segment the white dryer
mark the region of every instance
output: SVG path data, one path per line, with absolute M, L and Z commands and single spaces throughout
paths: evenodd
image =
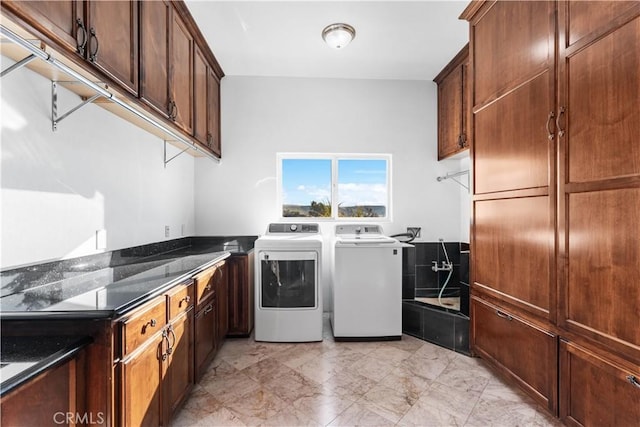
M 255 243 L 255 340 L 271 342 L 299 342 L 322 341 L 323 336 L 321 267 L 322 263 L 322 237 L 317 223 L 272 223 L 264 236 L 259 237 Z
M 334 337 L 338 340 L 387 340 L 402 339 L 402 243 L 395 239 L 383 235 L 381 226 L 367 223 L 340 225 L 336 226 L 333 266 L 332 296 L 333 304 L 330 316 Z

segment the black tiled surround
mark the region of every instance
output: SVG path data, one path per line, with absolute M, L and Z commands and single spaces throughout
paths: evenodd
M 411 335 L 466 355 L 470 355 L 469 346 L 469 317 L 459 312 L 450 310 L 442 310 L 434 306 L 413 300 L 404 300 L 402 308 L 403 333 Z
M 437 297 L 450 272 L 444 271 L 436 272 L 432 270 L 433 261 L 437 261 L 439 267 L 446 258 L 440 242 L 416 242 L 413 248 L 403 248 L 403 299 L 412 299 L 416 297 Z M 453 271 L 442 296 L 447 297 L 460 296 L 463 282 L 468 288 L 469 264 L 469 247 L 468 243 L 450 242 L 444 242 L 450 260 L 453 264 Z M 414 292 L 410 289 L 412 279 L 414 283 Z
M 454 269 L 442 295 L 446 297 L 460 296 L 460 311 L 429 305 L 413 299 L 421 297 L 437 297 L 449 274 L 445 271 L 433 272 L 432 262 L 437 260 L 439 267 L 446 258 L 440 242 L 416 242 L 413 248 L 403 248 L 403 332 L 437 344 L 464 354 L 469 354 L 469 243 L 445 242 L 447 253 Z

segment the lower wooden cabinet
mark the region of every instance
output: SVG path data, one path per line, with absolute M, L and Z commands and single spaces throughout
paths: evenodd
M 214 265 L 195 276 L 195 290 L 197 297 L 195 312 L 194 338 L 195 354 L 194 365 L 196 381 L 201 378 L 223 342 L 228 326 L 227 312 L 228 298 L 228 262 L 225 260 Z
M 624 366 L 607 358 L 598 352 L 592 351 L 568 341 L 560 340 L 560 417 L 567 425 L 584 426 L 640 426 L 640 366 Z
M 72 359 L 52 369 L 48 370 L 2 397 L 0 408 L 0 426 L 36 426 L 59 425 L 78 425 L 91 422 L 99 425 L 107 420 L 104 413 L 90 413 L 86 411 L 84 404 L 84 385 L 85 375 L 83 371 L 85 356 L 84 352 L 81 352 Z
M 133 353 L 119 364 L 121 381 L 120 402 L 121 426 L 161 426 L 161 389 L 163 368 L 166 346 L 166 330 L 163 330 L 150 339 Z
M 228 259 L 229 302 L 228 306 L 229 314 L 228 336 L 237 337 L 248 337 L 253 329 L 254 323 L 254 292 L 253 251 L 248 254 L 242 254 L 234 255 Z
M 180 315 L 170 323 L 167 330 L 169 347 L 166 363 L 166 371 L 164 377 L 164 397 L 166 395 L 164 409 L 164 420 L 171 420 L 187 397 L 193 385 L 194 377 L 194 368 L 193 359 L 194 355 L 193 336 L 193 307 L 191 306 L 188 311 Z M 167 425 L 166 421 L 163 425 Z
M 195 375 L 196 381 L 201 378 L 205 371 L 207 366 L 215 355 L 216 349 L 216 324 L 215 319 L 217 314 L 216 301 L 215 296 L 206 301 L 197 311 L 195 315 L 195 331 L 194 335 L 195 351 Z
M 194 283 L 190 281 L 172 288 L 166 295 L 160 296 L 119 321 L 122 340 L 122 358 L 117 365 L 120 381 L 119 402 L 120 424 L 124 426 L 167 426 L 194 384 L 194 342 L 193 338 L 194 310 Z M 154 334 L 146 335 L 144 342 L 140 339 L 142 331 L 152 330 Z
M 498 306 L 474 296 L 472 300 L 471 314 L 473 350 L 482 357 L 496 367 L 499 372 L 512 378 L 529 394 L 555 414 L 557 410 L 557 336 L 512 313 Z

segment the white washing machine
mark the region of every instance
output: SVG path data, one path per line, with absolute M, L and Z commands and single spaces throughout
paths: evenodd
M 332 300 L 333 307 L 330 316 L 334 337 L 338 340 L 387 340 L 402 339 L 402 243 L 395 239 L 383 235 L 381 225 L 359 224 L 337 225 L 336 230 L 333 263 Z
M 271 223 L 266 234 L 255 241 L 255 340 L 271 342 L 299 342 L 322 341 L 322 285 L 321 281 L 322 249 L 323 243 L 318 224 L 310 223 Z

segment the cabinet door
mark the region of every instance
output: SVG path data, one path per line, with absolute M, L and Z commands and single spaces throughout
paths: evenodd
M 227 264 L 221 267 L 222 274 L 216 284 L 217 288 L 216 292 L 217 308 L 216 324 L 217 330 L 217 337 L 216 341 L 218 350 L 221 347 L 228 332 L 229 318 L 228 306 L 229 302 L 228 295 L 228 283 Z
M 169 73 L 169 32 L 172 7 L 165 1 L 140 1 L 140 98 L 167 118 L 171 112 L 168 83 Z
M 87 41 L 88 34 L 82 29 L 86 27 L 83 17 L 83 2 L 78 0 L 24 1 L 2 0 L 2 7 L 11 11 L 45 35 L 69 51 L 76 52 L 84 56 L 83 44 Z
M 474 201 L 474 247 L 473 268 L 474 274 L 472 287 L 490 293 L 493 297 L 505 300 L 540 317 L 552 320 L 554 316 L 555 292 L 553 269 L 553 247 L 554 235 L 550 201 L 549 196 L 539 196 L 508 199 Z
M 170 42 L 170 96 L 175 108 L 173 112 L 172 117 L 176 124 L 186 132 L 191 134 L 193 130 L 193 46 L 193 38 L 178 13 L 173 11 L 171 19 Z
M 168 425 L 168 420 L 172 419 L 176 411 L 187 396 L 194 382 L 193 369 L 194 363 L 193 340 L 192 334 L 193 328 L 193 308 L 187 312 L 182 314 L 171 322 L 168 327 L 168 337 L 171 353 L 167 361 L 165 380 L 166 393 L 162 403 L 165 408 L 166 420 L 162 425 Z
M 220 110 L 220 82 L 212 69 L 210 69 L 207 82 L 208 122 L 208 134 L 209 146 L 214 153 L 219 157 L 221 157 L 221 133 Z
M 567 425 L 588 426 L 640 426 L 640 367 L 636 365 L 635 370 L 623 367 L 573 343 L 560 340 L 560 417 Z
M 161 417 L 162 387 L 163 364 L 162 360 L 166 345 L 162 335 L 158 334 L 150 340 L 133 355 L 120 363 L 121 373 L 121 402 L 120 406 L 122 425 L 127 426 L 152 426 L 156 427 L 160 425 Z
M 195 376 L 196 380 L 200 378 L 206 370 L 207 365 L 211 359 L 216 349 L 215 298 L 204 305 L 204 307 L 195 314 L 195 332 L 194 336 L 195 352 Z
M 567 328 L 593 338 L 640 361 L 640 329 L 639 325 L 640 287 L 638 281 L 640 272 L 640 187 L 602 191 L 571 193 L 568 198 L 568 229 L 566 286 L 562 287 L 564 303 L 561 314 L 561 324 Z
M 471 302 L 472 306 L 472 338 L 473 350 L 500 368 L 504 372 L 511 376 L 527 391 L 540 402 L 555 413 L 557 406 L 557 340 L 555 335 L 517 317 L 497 306 L 474 297 Z
M 207 62 L 200 48 L 196 44 L 194 58 L 194 138 L 203 145 L 207 147 L 209 142 L 208 135 L 208 108 L 207 89 L 208 69 Z
M 138 1 L 101 1 L 89 0 L 88 5 L 88 17 L 87 21 L 90 36 L 87 46 L 87 58 L 108 75 L 134 95 L 138 94 Z
M 530 1 L 522 2 L 500 1 L 492 3 L 488 2 L 471 22 L 471 34 L 473 49 L 473 118 L 471 127 L 473 131 L 473 147 L 474 193 L 479 194 L 537 188 L 554 187 L 555 146 L 554 142 L 555 80 L 555 1 Z
M 571 11 L 578 14 L 578 21 L 568 20 L 569 40 L 577 39 L 573 45 L 563 45 L 560 52 L 560 106 L 567 110 L 559 123 L 566 134 L 561 139 L 565 146 L 566 162 L 562 164 L 566 169 L 566 183 L 583 183 L 640 176 L 640 146 L 637 142 L 640 131 L 640 79 L 638 73 L 640 56 L 640 3 L 632 7 L 626 2 L 571 2 Z M 632 20 L 627 12 L 621 20 L 613 21 L 603 28 L 597 28 L 598 18 L 591 28 L 580 16 L 597 16 L 601 13 L 610 14 L 616 11 L 616 7 L 635 15 Z M 601 37 L 597 37 L 602 31 L 610 31 Z M 583 36 L 584 33 L 591 33 L 591 37 Z
M 229 258 L 228 266 L 229 284 L 229 330 L 228 334 L 232 336 L 248 336 L 253 328 L 253 290 L 249 285 L 249 276 L 248 257 L 242 256 L 238 256 Z
M 438 86 L 438 159 L 440 160 L 447 157 L 456 152 L 460 149 L 462 129 L 463 99 L 463 66 L 459 64 Z
M 77 393 L 83 389 L 81 384 L 76 384 L 76 379 L 84 382 L 84 372 L 77 370 L 79 358 L 75 358 L 54 368 L 47 370 L 18 388 L 4 395 L 0 402 L 0 424 L 4 426 L 43 426 L 61 424 L 66 425 L 66 413 L 73 413 L 84 414 L 85 408 L 76 404 L 83 400 Z M 93 421 L 102 422 L 95 415 Z
M 474 45 L 474 105 L 479 106 L 504 94 L 542 72 L 550 69 L 553 74 L 555 34 L 555 1 L 498 1 L 487 5 L 485 13 L 478 13 L 479 18 L 471 22 L 471 35 Z

